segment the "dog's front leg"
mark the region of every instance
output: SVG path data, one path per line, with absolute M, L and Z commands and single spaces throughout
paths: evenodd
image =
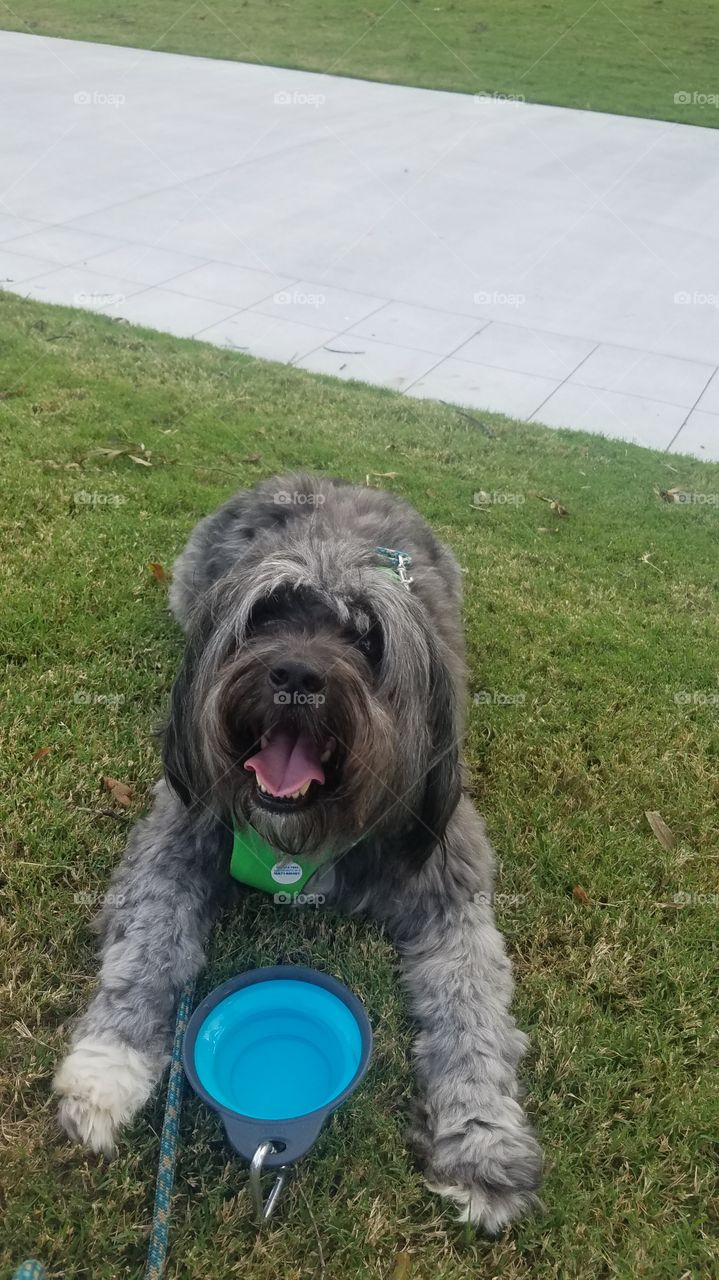
M 374 914 L 382 918 L 396 940 L 418 1030 L 414 1050 L 421 1097 L 412 1137 L 431 1189 L 453 1200 L 460 1207 L 460 1217 L 494 1234 L 534 1206 L 542 1168 L 542 1151 L 518 1101 L 517 1065 L 528 1044 L 509 1011 L 513 988 L 511 968 L 491 907 L 492 853 L 479 818 L 464 801 L 461 812 L 450 825 L 445 856 L 436 851 L 421 871 L 396 885 L 394 893 L 381 895 L 384 904 Z
M 223 826 L 200 825 L 164 783 L 159 783 L 152 812 L 134 827 L 124 859 L 113 877 L 101 914 L 102 962 L 97 992 L 74 1032 L 72 1049 L 57 1071 L 53 1085 L 60 1099 L 59 1120 L 70 1136 L 110 1156 L 114 1151 L 116 1130 L 146 1102 L 166 1066 L 172 1038 L 173 1015 L 179 991 L 202 967 L 204 944 L 221 896 Z
M 533 1205 L 541 1176 L 542 1154 L 517 1098 L 516 1068 L 527 1042 L 508 1011 L 513 987 L 509 962 L 489 904 L 480 900 L 437 913 L 420 925 L 416 936 L 401 946 L 404 973 L 419 1029 L 414 1050 L 423 1099 L 413 1137 L 431 1189 L 454 1200 L 460 1208 L 460 1217 L 494 1234 Z

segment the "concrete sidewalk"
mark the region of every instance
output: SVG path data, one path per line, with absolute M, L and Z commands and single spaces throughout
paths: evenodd
M 0 280 L 7 289 L 35 298 L 90 308 L 183 336 L 191 336 L 315 370 L 558 426 L 564 425 L 719 460 L 719 131 L 322 76 L 294 71 L 0 32 Z

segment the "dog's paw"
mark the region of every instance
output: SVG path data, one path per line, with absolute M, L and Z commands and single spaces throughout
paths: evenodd
M 151 1059 L 146 1055 L 121 1042 L 88 1036 L 79 1040 L 57 1070 L 54 1080 L 54 1088 L 59 1097 L 59 1122 L 70 1137 L 109 1157 L 114 1156 L 116 1129 L 131 1118 L 148 1099 L 159 1076 Z
M 429 1189 L 453 1201 L 459 1209 L 459 1221 L 471 1223 L 490 1235 L 496 1235 L 512 1222 L 535 1209 L 540 1203 L 536 1194 L 542 1175 L 542 1151 L 518 1103 L 510 1098 L 503 1098 L 499 1109 L 489 1118 L 472 1117 L 460 1127 L 455 1124 L 444 1129 L 438 1127 L 422 1144 L 426 1161 L 425 1180 Z

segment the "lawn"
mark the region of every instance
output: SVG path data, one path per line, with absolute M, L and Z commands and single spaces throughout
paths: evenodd
M 173 0 L 127 0 L 121 5 L 97 0 L 0 0 L 0 27 L 43 34 L 290 67 L 440 89 L 515 95 L 537 102 L 664 119 L 715 127 L 719 121 L 717 66 L 719 59 L 719 32 L 715 0 L 563 0 L 562 4 L 522 0 L 443 0 L 386 0 L 375 6 L 353 0 L 330 6 L 323 0 L 217 0 L 178 4 Z
M 5 366 L 0 415 L 3 458 L 2 641 L 7 677 L 1 715 L 3 780 L 1 1126 L 2 1276 L 28 1254 L 43 1258 L 53 1277 L 140 1277 L 150 1220 L 163 1098 L 156 1099 L 128 1132 L 112 1165 L 69 1145 L 56 1129 L 49 1082 L 73 1016 L 89 998 L 95 964 L 91 917 L 157 771 L 156 725 L 180 654 L 180 636 L 167 611 L 164 575 L 195 521 L 237 487 L 288 466 L 312 467 L 391 489 L 411 500 L 451 544 L 466 572 L 466 625 L 473 694 L 466 745 L 470 783 L 501 857 L 497 909 L 517 970 L 516 1016 L 533 1040 L 524 1068 L 528 1105 L 549 1156 L 543 1212 L 494 1242 L 466 1237 L 415 1171 L 402 1139 L 412 1081 L 407 1065 L 409 1029 L 392 950 L 368 925 L 282 909 L 252 894 L 240 916 L 216 929 L 201 991 L 245 967 L 284 961 L 320 965 L 350 984 L 366 1003 L 376 1032 L 376 1060 L 365 1083 L 305 1160 L 271 1232 L 256 1237 L 243 1167 L 228 1154 L 216 1119 L 193 1098 L 185 1104 L 168 1277 L 236 1276 L 246 1280 L 473 1280 L 477 1276 L 519 1280 L 675 1280 L 714 1273 L 716 998 L 710 955 L 717 933 L 717 683 L 719 467 L 578 433 L 533 427 L 332 380 L 93 316 L 0 295 L 0 334 Z M 101 783 L 107 774 L 132 786 L 132 807 L 120 808 Z M 644 815 L 659 810 L 674 839 L 659 841 Z M 667 502 L 660 493 L 675 487 L 694 498 Z M 506 499 L 472 504 L 477 491 Z

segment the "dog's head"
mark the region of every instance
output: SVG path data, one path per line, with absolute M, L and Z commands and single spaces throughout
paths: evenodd
M 334 572 L 311 545 L 286 550 L 255 550 L 217 582 L 196 610 L 182 667 L 173 687 L 164 756 L 167 779 L 186 805 L 198 805 L 240 825 L 249 823 L 275 848 L 291 856 L 345 850 L 371 832 L 399 836 L 420 862 L 441 839 L 460 794 L 456 697 L 448 656 L 421 602 L 393 574 L 381 571 L 371 550 L 351 571 Z

